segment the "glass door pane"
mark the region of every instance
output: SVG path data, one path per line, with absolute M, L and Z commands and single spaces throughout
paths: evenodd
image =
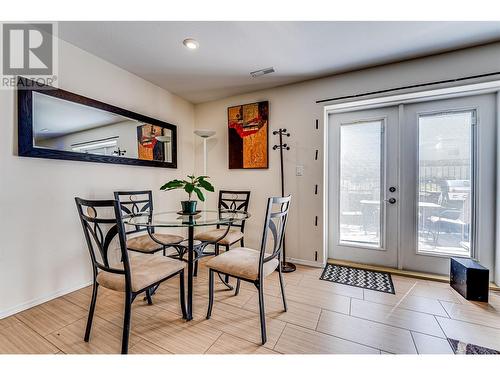
M 419 141 L 418 156 L 418 252 L 468 256 L 471 254 L 471 225 L 473 213 L 473 160 L 472 155 L 474 110 L 460 112 L 445 112 L 419 116 L 418 121 Z
M 383 127 L 383 120 L 377 120 L 340 125 L 340 159 L 339 234 L 341 243 L 349 243 L 378 248 L 382 246 L 381 218 L 383 213 L 381 207 L 381 196 L 383 176 L 383 139 L 382 135 Z

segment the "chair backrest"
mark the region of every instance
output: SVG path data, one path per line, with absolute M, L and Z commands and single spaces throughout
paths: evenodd
M 281 265 L 281 256 L 289 210 L 291 198 L 291 195 L 284 197 L 272 197 L 268 198 L 266 213 L 260 252 L 259 275 L 262 274 L 262 270 L 263 264 L 277 257 Z M 269 229 L 271 232 L 273 240 L 273 245 L 270 253 L 266 257 L 267 244 Z
M 152 190 L 145 190 L 143 191 L 120 191 L 114 192 L 114 197 L 120 204 L 123 216 L 131 216 L 148 214 L 152 216 L 153 210 L 153 205 Z M 136 226 L 135 227 L 127 226 L 126 234 L 130 234 L 144 231 L 148 228 Z M 153 227 L 150 231 L 154 232 Z
M 248 211 L 249 202 L 250 196 L 251 191 L 242 191 L 220 190 L 219 193 L 218 207 L 219 211 L 225 210 L 238 211 Z M 244 232 L 245 220 L 239 222 L 232 223 L 230 227 L 239 227 L 242 233 Z M 222 224 L 217 226 L 218 229 L 220 226 L 226 224 Z
M 75 200 L 79 216 L 81 221 L 93 268 L 94 276 L 94 280 L 97 275 L 98 269 L 103 271 L 125 275 L 126 284 L 129 289 L 131 285 L 130 278 L 130 265 L 128 255 L 126 248 L 125 231 L 123 226 L 120 206 L 118 201 L 112 200 L 87 200 L 76 197 Z M 116 268 L 109 264 L 109 248 L 112 241 L 117 235 L 119 239 L 120 253 L 123 264 L 123 268 Z

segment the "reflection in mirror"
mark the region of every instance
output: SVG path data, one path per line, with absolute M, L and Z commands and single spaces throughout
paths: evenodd
M 153 161 L 172 162 L 172 130 L 164 126 L 145 123 L 110 112 L 36 92 L 33 92 L 33 146 L 47 149 L 82 153 Z

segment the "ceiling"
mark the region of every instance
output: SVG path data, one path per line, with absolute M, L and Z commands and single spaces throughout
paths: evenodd
M 353 70 L 500 40 L 500 22 L 343 22 L 337 21 L 325 22 L 60 22 L 58 31 L 61 38 L 194 103 L 199 103 L 233 95 Z M 277 72 L 252 79 L 249 72 L 273 66 Z M 185 48 L 181 42 L 188 37 L 195 38 L 200 44 L 199 49 L 193 51 Z
M 52 138 L 76 132 L 113 124 L 129 120 L 124 117 L 91 107 L 67 101 L 43 94 L 35 93 L 33 106 L 34 120 L 34 135 L 37 140 Z

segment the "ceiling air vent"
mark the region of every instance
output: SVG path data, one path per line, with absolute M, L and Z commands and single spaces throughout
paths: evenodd
M 272 67 L 268 67 L 270 68 L 266 68 L 251 72 L 250 73 L 251 76 L 255 78 L 258 77 L 268 74 L 276 72 L 274 71 L 276 70 Z

